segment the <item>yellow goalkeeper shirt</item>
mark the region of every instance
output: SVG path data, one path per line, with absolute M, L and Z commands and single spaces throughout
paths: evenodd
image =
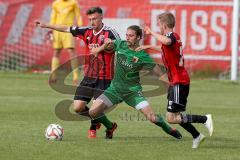
M 81 26 L 82 24 L 82 19 L 80 13 L 80 9 L 76 0 L 57 0 L 53 2 L 52 6 L 52 10 L 50 24 L 64 25 L 68 25 L 69 26 L 74 24 L 76 17 L 78 25 Z

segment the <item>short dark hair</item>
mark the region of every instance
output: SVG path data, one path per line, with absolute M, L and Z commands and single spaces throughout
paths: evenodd
M 135 31 L 137 36 L 141 36 L 139 37 L 142 38 L 142 34 L 143 34 L 142 30 L 139 26 L 135 25 L 131 25 L 133 26 L 130 26 L 126 29 L 130 29 Z
M 88 15 L 96 13 L 103 14 L 103 12 L 101 8 L 99 7 L 91 7 L 93 8 L 88 9 L 86 13 Z

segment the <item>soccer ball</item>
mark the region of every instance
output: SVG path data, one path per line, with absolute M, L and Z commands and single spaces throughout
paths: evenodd
M 45 133 L 45 135 L 46 139 L 50 140 L 54 140 L 61 141 L 63 137 L 64 133 L 64 131 L 62 127 L 58 124 L 51 124 L 46 128 Z

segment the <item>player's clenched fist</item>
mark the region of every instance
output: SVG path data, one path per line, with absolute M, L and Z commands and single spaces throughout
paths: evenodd
M 151 34 L 151 31 L 150 26 L 149 28 L 146 24 L 145 26 L 144 24 L 143 29 L 146 35 L 147 34 Z

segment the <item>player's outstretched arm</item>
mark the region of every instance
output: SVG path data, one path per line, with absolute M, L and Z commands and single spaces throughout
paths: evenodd
M 46 28 L 62 32 L 70 32 L 70 27 L 69 26 L 59 25 L 52 25 L 44 23 L 40 21 L 36 20 L 35 22 L 36 26 L 43 28 Z
M 149 26 L 144 25 L 144 27 L 143 28 L 146 34 L 151 34 L 153 36 L 159 41 L 163 44 L 166 45 L 170 45 L 172 42 L 172 40 L 166 36 L 162 35 L 152 31 Z
M 160 51 L 161 52 L 162 51 L 161 46 L 147 45 L 143 45 L 138 47 L 134 50 L 136 51 L 140 51 L 142 50 L 151 49 L 156 51 Z

